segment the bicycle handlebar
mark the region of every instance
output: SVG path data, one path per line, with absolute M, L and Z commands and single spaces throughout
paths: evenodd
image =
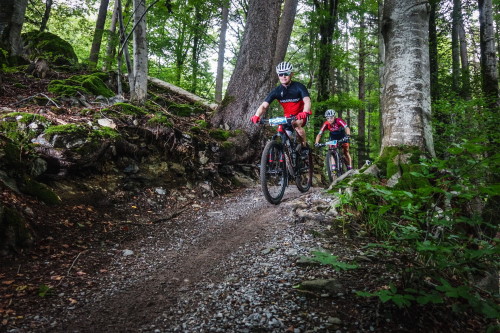
M 290 117 L 284 117 L 268 118 L 264 118 L 260 119 L 260 124 L 270 124 L 268 125 L 274 126 L 282 124 L 286 124 L 297 119 L 296 116 L 292 116 Z
M 315 144 L 315 147 L 322 147 L 330 145 L 336 145 L 347 142 L 349 139 L 349 137 L 344 137 L 343 139 L 337 140 L 332 140 L 325 143 L 323 143 Z M 331 141 L 335 141 L 334 143 Z

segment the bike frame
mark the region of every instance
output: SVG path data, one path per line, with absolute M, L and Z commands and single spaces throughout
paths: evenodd
M 275 140 L 279 137 L 284 148 L 283 150 L 285 154 L 286 164 L 287 165 L 289 174 L 294 178 L 296 174 L 295 170 L 296 166 L 296 156 L 294 156 L 296 149 L 296 138 L 297 134 L 294 127 L 295 138 L 293 139 L 289 136 L 285 128 L 284 129 L 284 124 L 278 124 L 277 133 L 273 135 L 271 139 Z M 292 118 L 287 118 L 287 121 L 291 119 Z

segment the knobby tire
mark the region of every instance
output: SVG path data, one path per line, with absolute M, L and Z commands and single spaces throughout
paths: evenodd
M 286 163 L 283 149 L 283 145 L 273 140 L 267 143 L 262 153 L 260 168 L 260 180 L 263 193 L 267 201 L 276 205 L 280 203 L 283 197 L 287 185 L 288 177 L 288 173 L 286 169 Z
M 297 173 L 295 181 L 296 181 L 296 185 L 300 192 L 307 192 L 310 188 L 312 184 L 313 172 L 313 161 L 312 154 L 309 148 L 309 152 L 305 160 L 298 156 L 298 162 Z

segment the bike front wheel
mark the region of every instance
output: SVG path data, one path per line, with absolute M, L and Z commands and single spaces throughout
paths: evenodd
M 308 150 L 308 154 L 304 157 L 300 156 L 297 163 L 296 184 L 296 185 L 300 192 L 307 192 L 312 185 L 313 171 L 313 160 L 310 148 Z
M 285 158 L 282 144 L 279 143 L 273 140 L 267 143 L 262 154 L 260 168 L 260 180 L 263 193 L 267 201 L 273 204 L 279 204 L 283 197 L 287 183 L 287 174 Z
M 326 154 L 325 161 L 325 167 L 329 182 L 330 183 L 331 183 L 338 177 L 337 172 L 338 158 L 337 154 L 333 151 L 332 150 L 328 150 Z

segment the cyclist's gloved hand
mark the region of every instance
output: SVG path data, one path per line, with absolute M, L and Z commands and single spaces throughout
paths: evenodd
M 316 147 L 320 147 L 320 144 L 319 143 L 315 143 L 314 146 Z
M 258 124 L 260 121 L 260 117 L 256 115 L 255 115 L 251 117 L 250 121 L 254 123 L 254 124 Z
M 296 115 L 297 120 L 307 119 L 306 118 L 311 114 L 308 112 L 301 112 Z

